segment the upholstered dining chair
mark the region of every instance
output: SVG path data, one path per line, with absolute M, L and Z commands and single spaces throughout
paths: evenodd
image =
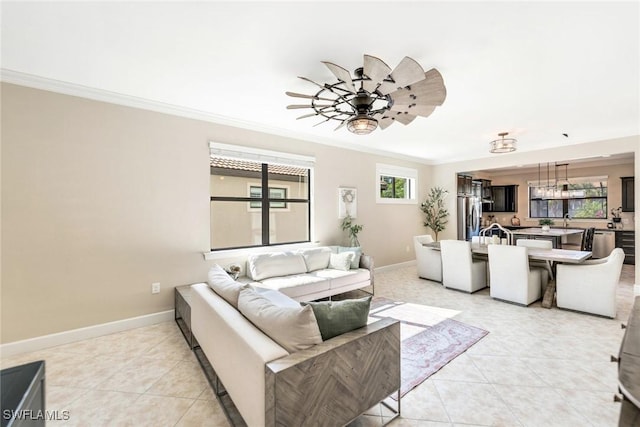
M 552 271 L 551 261 L 535 260 L 530 262 L 530 267 L 540 268 L 544 270 L 541 274 L 542 293 L 544 294 L 548 285 L 549 279 L 553 280 L 553 269 Z M 522 246 L 532 248 L 553 249 L 553 242 L 549 240 L 535 239 L 518 239 L 516 243 L 517 246 Z
M 591 227 L 584 230 L 583 235 L 581 243 L 581 251 L 592 251 L 594 237 L 595 227 Z
M 475 292 L 487 286 L 486 273 L 486 261 L 473 259 L 471 249 L 471 245 L 469 241 L 449 240 L 442 240 L 440 243 L 442 262 L 442 282 L 445 287 L 471 293 Z
M 625 255 L 623 249 L 615 248 L 607 258 L 588 260 L 580 264 L 561 264 L 557 265 L 556 286 L 558 307 L 612 318 L 616 317 L 616 290 L 619 280 Z
M 530 268 L 528 256 L 526 247 L 507 245 L 488 245 L 488 252 L 489 266 L 491 278 L 490 297 L 527 306 L 541 298 L 542 293 L 541 282 L 541 274 L 546 275 L 546 270 L 539 268 Z
M 416 254 L 417 269 L 418 277 L 438 282 L 442 282 L 442 264 L 440 251 L 434 248 L 426 247 L 423 245 L 426 243 L 432 243 L 434 241 L 431 235 L 421 235 L 413 237 L 415 254 Z

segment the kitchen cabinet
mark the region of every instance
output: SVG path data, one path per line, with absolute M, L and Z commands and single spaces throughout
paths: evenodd
M 622 185 L 622 204 L 621 204 L 623 212 L 634 212 L 634 177 L 621 177 Z
M 615 247 L 622 248 L 625 254 L 624 264 L 635 264 L 635 231 L 625 231 L 619 230 L 615 232 Z
M 463 175 L 457 175 L 457 195 L 466 195 L 468 196 L 472 194 L 472 185 L 473 179 L 471 176 Z
M 518 185 L 502 185 L 498 186 L 492 186 L 491 188 L 493 199 L 493 204 L 487 204 L 487 211 L 492 212 L 517 212 Z

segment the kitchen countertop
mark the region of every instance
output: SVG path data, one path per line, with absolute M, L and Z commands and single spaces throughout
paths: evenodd
M 633 228 L 617 229 L 613 229 L 595 227 L 595 231 L 621 232 L 628 231 L 634 232 L 635 230 Z M 536 228 L 538 229 L 541 227 L 523 226 L 518 226 L 504 225 L 505 228 L 512 230 L 516 230 Z M 585 227 L 567 227 L 567 229 L 579 230 L 582 231 L 586 229 Z M 558 229 L 563 231 L 564 227 L 552 227 L 551 230 Z
M 529 227 L 527 228 L 522 228 L 515 231 L 514 234 L 544 235 L 553 236 L 565 236 L 575 234 L 582 234 L 585 229 L 571 228 L 551 228 L 547 231 L 543 231 L 541 227 Z

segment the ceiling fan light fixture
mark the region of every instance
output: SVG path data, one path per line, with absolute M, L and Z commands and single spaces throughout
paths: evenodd
M 347 122 L 347 129 L 351 132 L 358 135 L 366 135 L 374 131 L 378 126 L 377 120 L 365 114 L 358 114 Z
M 507 153 L 515 151 L 517 148 L 517 140 L 513 138 L 504 138 L 508 135 L 508 131 L 497 134 L 502 138 L 494 140 L 490 142 L 490 153 Z

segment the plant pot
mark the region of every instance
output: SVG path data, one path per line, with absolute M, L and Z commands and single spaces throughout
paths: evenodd
M 612 221 L 615 223 L 619 223 L 621 222 L 621 218 L 619 217 L 616 217 L 612 218 Z
M 546 232 L 550 231 L 550 225 L 542 225 L 542 231 Z

